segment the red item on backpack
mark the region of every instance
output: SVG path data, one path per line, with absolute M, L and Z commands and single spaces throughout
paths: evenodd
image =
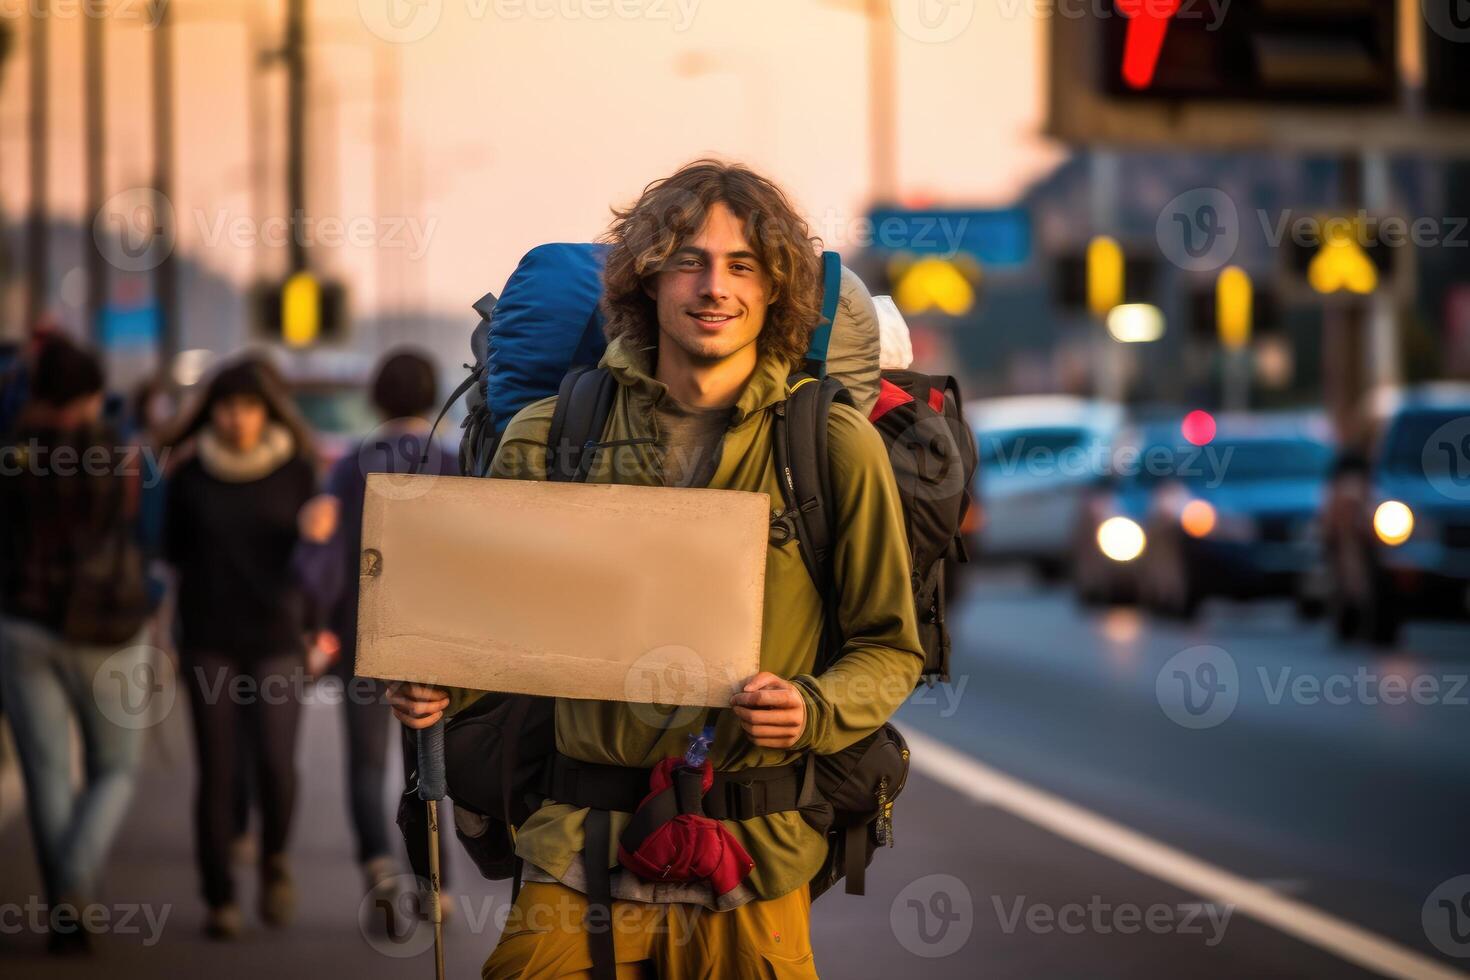
M 753 868 L 754 862 L 735 838 L 715 819 L 696 813 L 679 813 L 656 828 L 631 853 L 620 844 L 618 854 L 621 864 L 645 880 L 681 882 L 708 880 L 717 897 L 733 890 Z M 650 778 L 651 791 L 640 804 L 640 810 L 661 794 L 673 791 L 674 771 L 686 764 L 682 757 L 670 757 L 655 765 Z M 706 760 L 700 772 L 702 791 L 708 791 L 713 783 L 713 768 Z

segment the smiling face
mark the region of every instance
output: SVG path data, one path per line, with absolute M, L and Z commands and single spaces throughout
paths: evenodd
M 645 288 L 656 303 L 660 349 L 672 343 L 692 361 L 708 365 L 744 355 L 754 361 L 757 339 L 764 325 L 771 296 L 771 279 L 746 237 L 741 222 L 724 202 L 713 204 L 701 229 L 687 239 Z

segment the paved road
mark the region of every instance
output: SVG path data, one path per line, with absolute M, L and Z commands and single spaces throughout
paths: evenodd
M 1470 868 L 1465 842 L 1464 712 L 1442 704 L 1411 709 L 1272 704 L 1257 688 L 1256 666 L 1288 666 L 1313 675 L 1379 664 L 1362 652 L 1340 657 L 1316 631 L 1299 629 L 1280 609 L 1216 610 L 1195 630 L 1164 628 L 1125 614 L 1081 615 L 1063 595 L 1009 580 L 986 580 L 959 610 L 955 686 L 905 707 L 902 721 L 989 764 L 1159 839 L 1433 955 L 1418 917 L 1433 885 Z M 1342 960 L 1227 907 L 1202 904 L 1198 894 L 1170 885 L 916 772 L 895 813 L 899 846 L 877 857 L 866 897 L 831 895 L 816 905 L 813 928 L 819 968 L 828 977 L 1107 977 L 1175 975 L 1202 977 L 1333 977 L 1369 975 Z M 228 947 L 204 941 L 190 855 L 188 750 L 181 710 L 156 729 L 138 799 L 114 855 L 105 901 L 118 927 L 89 962 L 56 962 L 44 956 L 44 937 L 23 926 L 0 929 L 0 975 L 22 977 L 376 978 L 432 975 L 422 931 L 395 945 L 359 926 L 360 892 L 345 825 L 339 722 L 332 706 L 307 710 L 301 754 L 306 784 L 293 848 L 303 904 L 297 923 L 283 933 L 254 928 Z M 1169 656 L 1199 642 L 1224 647 L 1243 681 L 1234 711 L 1212 728 L 1191 730 L 1172 723 L 1161 709 L 1154 680 Z M 509 890 L 479 879 L 462 856 L 451 852 L 450 887 L 459 909 L 448 928 L 449 977 L 473 977 L 497 935 Z M 12 924 L 38 889 L 27 831 L 11 794 L 0 803 L 0 906 Z M 1395 665 L 1447 675 L 1470 668 L 1464 635 L 1415 631 Z M 253 900 L 253 884 L 241 868 L 245 906 Z

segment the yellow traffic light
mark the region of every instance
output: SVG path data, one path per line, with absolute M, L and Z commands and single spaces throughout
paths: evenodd
M 962 316 L 972 311 L 976 298 L 975 290 L 970 281 L 953 262 L 938 258 L 922 258 L 903 270 L 896 283 L 893 294 L 894 301 L 903 313 L 913 315 L 936 309 L 950 316 Z
M 1318 293 L 1328 294 L 1346 290 L 1362 296 L 1376 291 L 1379 272 L 1358 241 L 1355 233 L 1359 226 L 1357 222 L 1328 222 L 1328 233 L 1320 251 L 1311 261 L 1308 271 L 1308 281 Z
M 1090 242 L 1087 251 L 1087 293 L 1089 310 L 1096 316 L 1104 317 L 1115 307 L 1123 303 L 1125 279 L 1123 250 L 1117 241 L 1108 236 L 1098 236 Z
M 1252 330 L 1253 304 L 1253 286 L 1249 275 L 1238 266 L 1229 266 L 1222 270 L 1217 281 L 1216 308 L 1218 337 L 1223 347 L 1230 350 L 1239 350 L 1249 343 Z
M 311 273 L 303 271 L 292 275 L 283 286 L 281 300 L 281 332 L 284 343 L 291 347 L 302 347 L 313 343 L 319 334 L 321 325 L 321 291 L 319 282 Z

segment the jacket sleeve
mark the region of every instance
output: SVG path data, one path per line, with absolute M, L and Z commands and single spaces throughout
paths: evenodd
M 820 676 L 800 675 L 793 680 L 805 700 L 806 725 L 796 745 L 824 755 L 837 752 L 882 726 L 910 694 L 921 675 L 924 661 L 910 579 L 911 562 L 900 500 L 886 446 L 877 430 L 855 409 L 839 403 L 832 408 L 828 426 L 835 528 L 833 567 L 839 625 L 843 643 L 835 663 Z
M 340 523 L 326 541 L 317 543 L 299 537 L 292 556 L 293 569 L 307 596 L 312 626 L 324 626 L 329 620 L 332 612 L 342 600 L 347 588 L 346 570 L 349 566 L 348 549 L 356 550 L 358 542 L 349 540 Z M 336 461 L 328 476 L 325 492 L 343 500 L 352 492 L 352 477 L 358 474 L 358 454 L 353 452 Z
M 540 481 L 546 478 L 545 454 L 551 419 L 556 399 L 554 396 L 531 404 L 518 413 L 511 421 L 504 432 L 488 472 L 488 478 L 495 479 L 526 480 Z M 449 687 L 450 704 L 445 715 L 452 716 L 476 701 L 484 692 L 471 689 Z

